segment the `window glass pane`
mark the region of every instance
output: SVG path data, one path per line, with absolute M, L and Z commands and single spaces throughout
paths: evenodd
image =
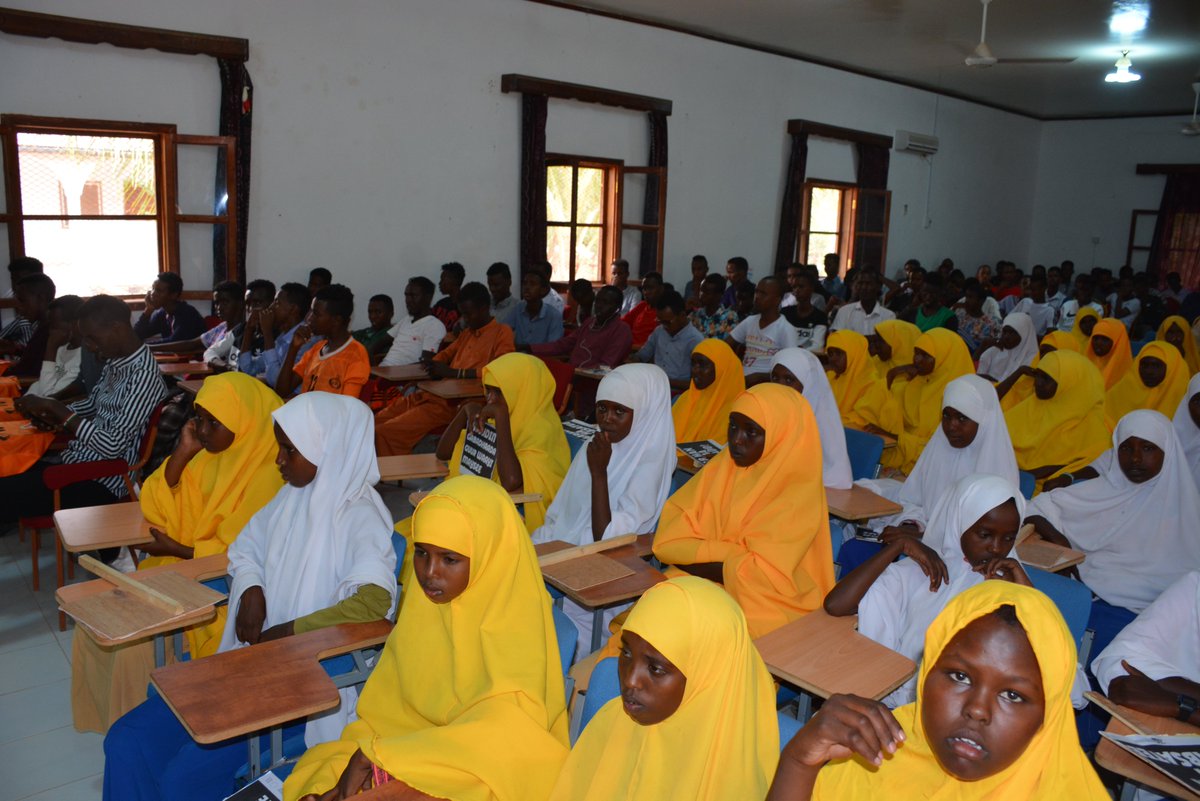
M 179 272 L 184 284 L 185 291 L 207 291 L 213 286 L 213 238 L 215 232 L 224 238 L 227 234 L 225 225 L 200 223 L 182 223 L 178 226 L 179 238 Z M 204 301 L 188 301 L 202 310 L 207 310 L 209 304 Z
M 177 170 L 177 201 L 179 213 L 187 215 L 214 215 L 215 201 L 217 196 L 216 171 L 218 151 L 223 151 L 225 146 L 199 145 L 187 145 L 181 144 L 176 146 Z M 219 188 L 219 197 L 227 198 L 223 172 Z M 225 213 L 225 206 L 222 202 L 220 213 Z
M 638 278 L 643 274 L 643 267 L 641 263 L 641 250 L 644 233 L 642 231 L 626 229 L 621 232 L 620 242 L 621 250 L 621 257 L 629 262 L 631 278 Z M 653 265 L 647 265 L 644 270 L 653 269 Z
M 580 227 L 576 230 L 576 253 L 575 278 L 584 278 L 590 281 L 596 282 L 601 280 L 602 233 L 603 229 L 598 226 Z
M 824 187 L 812 187 L 808 231 L 835 233 L 839 231 L 840 209 L 842 190 Z
M 572 205 L 572 180 L 573 166 L 547 166 L 546 219 L 550 222 L 570 222 Z
M 154 144 L 153 139 L 17 132 L 17 140 L 23 213 L 29 215 L 75 215 L 96 213 L 106 215 L 152 215 L 156 214 Z
M 838 252 L 838 236 L 834 234 L 809 233 L 807 248 L 804 260 L 804 264 L 815 264 L 823 268 L 825 254 Z
M 55 282 L 58 295 L 73 294 L 88 296 L 101 293 L 116 294 L 144 294 L 159 271 L 157 223 L 151 220 L 44 220 L 23 222 L 25 253 L 43 261 L 46 272 Z
M 603 222 L 604 198 L 604 170 L 599 168 L 581 168 L 578 172 L 578 183 L 576 217 L 576 221 L 582 224 L 599 225 Z
M 547 260 L 552 264 L 552 281 L 559 281 L 566 282 L 570 280 L 571 227 L 567 226 L 552 226 L 547 226 Z

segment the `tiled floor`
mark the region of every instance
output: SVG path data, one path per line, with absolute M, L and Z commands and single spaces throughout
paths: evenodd
M 52 532 L 43 532 L 40 563 L 41 591 L 33 592 L 31 580 L 31 550 L 28 542 L 20 542 L 15 529 L 0 532 L 0 778 L 0 801 L 96 801 L 100 799 L 103 765 L 102 735 L 73 730 L 70 703 L 70 667 L 72 623 L 64 633 L 57 629 L 57 608 L 54 601 L 54 553 Z M 409 482 L 404 487 L 380 486 L 381 493 L 397 521 L 412 514 L 407 498 L 414 489 L 429 488 L 437 482 Z M 89 578 L 85 571 L 76 571 L 79 579 Z

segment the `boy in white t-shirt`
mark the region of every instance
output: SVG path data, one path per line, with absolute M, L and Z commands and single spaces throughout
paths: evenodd
M 439 346 L 446 333 L 445 325 L 431 313 L 431 305 L 434 293 L 434 286 L 432 281 L 422 276 L 418 276 L 409 280 L 405 290 L 405 302 L 407 314 L 388 331 L 393 340 L 392 345 L 380 363 L 381 366 L 394 366 L 414 364 L 426 356 L 430 357 L 437 352 Z
M 1070 332 L 1074 325 L 1075 318 L 1082 307 L 1090 306 L 1103 318 L 1105 309 L 1100 304 L 1093 301 L 1093 286 L 1090 276 L 1080 275 L 1076 277 L 1074 298 L 1064 302 L 1060 310 L 1058 329 L 1065 332 Z
M 74 295 L 65 295 L 51 302 L 48 309 L 50 331 L 43 362 L 38 380 L 25 391 L 27 395 L 42 397 L 53 397 L 73 383 L 80 372 L 82 349 L 82 334 L 77 323 L 79 310 L 83 303 L 82 298 Z
M 780 306 L 784 292 L 784 283 L 779 277 L 772 275 L 760 280 L 756 286 L 754 307 L 758 313 L 750 316 L 737 325 L 729 335 L 727 340 L 736 353 L 742 358 L 747 387 L 769 380 L 771 359 L 778 351 L 798 344 L 795 328 L 781 315 Z

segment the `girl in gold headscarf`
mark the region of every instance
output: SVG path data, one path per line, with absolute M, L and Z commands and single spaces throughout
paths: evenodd
M 881 321 L 876 325 L 874 333 L 867 336 L 870 354 L 874 359 L 873 365 L 879 377 L 884 379 L 892 368 L 912 363 L 913 350 L 922 333 L 917 326 L 909 322 L 897 319 Z
M 405 592 L 396 625 L 357 703 L 358 720 L 345 727 L 341 739 L 308 749 L 283 787 L 286 801 L 321 796 L 334 787 L 339 800 L 387 780 L 411 787 L 412 798 L 464 801 L 539 801 L 547 798 L 567 754 L 567 721 L 563 681 L 551 608 L 531 540 L 512 502 L 496 483 L 472 476 L 458 476 L 443 483 L 419 503 L 414 513 L 410 546 L 415 558 L 405 577 Z
M 1084 354 L 1100 371 L 1106 391 L 1110 389 L 1126 375 L 1132 362 L 1132 353 L 1127 330 L 1122 322 L 1112 318 L 1103 318 L 1096 323 Z
M 853 331 L 841 330 L 830 334 L 826 341 L 827 376 L 844 425 L 861 430 L 877 430 L 893 434 L 897 433 L 902 425 L 902 413 L 897 399 L 888 389 L 885 380 L 877 373 L 871 363 L 867 338 Z
M 1055 329 L 1048 332 L 1039 343 L 1039 354 L 1028 367 L 1016 371 L 1006 379 L 997 384 L 997 392 L 1000 397 L 1002 411 L 1006 412 L 1033 394 L 1033 378 L 1042 360 L 1047 354 L 1056 350 L 1063 350 L 1079 353 L 1081 349 L 1079 342 L 1072 334 Z
M 1077 659 L 1073 638 L 1053 602 L 1035 589 L 1000 581 L 987 581 L 958 595 L 933 622 L 926 636 L 916 703 L 888 712 L 882 704 L 853 696 L 834 696 L 785 748 L 768 801 L 887 798 L 968 801 L 1000 801 L 1009 799 L 1103 801 L 1110 798 L 1079 744 L 1070 697 Z
M 199 558 L 225 552 L 251 517 L 272 499 L 284 483 L 274 462 L 278 449 L 273 432 L 271 413 L 283 405 L 279 397 L 263 383 L 242 373 L 224 373 L 207 378 L 194 399 L 195 415 L 183 428 L 171 456 L 144 482 L 139 501 L 155 541 L 140 547 L 151 556 L 142 560 L 138 568 L 148 568 L 189 558 Z M 118 718 L 144 700 L 153 658 L 149 642 L 114 649 L 101 647 L 81 628 L 73 638 L 72 703 L 76 729 L 104 731 Z M 215 654 L 226 623 L 227 607 L 220 606 L 214 620 L 184 631 L 192 659 Z
M 938 328 L 922 334 L 915 344 L 912 364 L 892 369 L 891 377 L 908 377 L 902 396 L 903 429 L 898 432 L 897 447 L 886 450 L 881 463 L 888 467 L 899 469 L 906 474 L 912 470 L 924 447 L 941 422 L 941 400 L 946 384 L 960 376 L 974 373 L 974 366 L 968 349 L 962 338 L 956 332 Z
M 712 440 L 724 445 L 727 440 L 728 414 L 733 401 L 745 388 L 744 372 L 741 362 L 728 344 L 722 339 L 705 339 L 696 346 L 691 355 L 691 386 L 673 403 L 672 410 L 676 443 Z
M 1174 346 L 1184 358 L 1189 376 L 1200 372 L 1200 350 L 1197 346 L 1195 338 L 1191 332 L 1191 328 L 1184 317 L 1177 315 L 1166 317 L 1157 330 L 1156 340 L 1166 342 Z
M 1134 361 L 1133 366 L 1119 382 L 1108 391 L 1106 399 L 1106 420 L 1110 429 L 1115 429 L 1118 422 L 1128 413 L 1137 409 L 1151 409 L 1169 417 L 1173 415 L 1187 388 L 1189 375 L 1185 361 L 1177 348 L 1167 342 L 1151 341 L 1143 347 Z
M 763 798 L 778 760 L 779 732 L 774 703 L 773 682 L 752 642 L 743 614 L 727 593 L 712 583 L 688 575 L 652 587 L 635 605 L 623 627 L 618 664 L 622 693 L 599 710 L 574 746 L 551 795 L 553 801 L 656 801 L 673 798 L 691 801 L 722 801 Z
M 1085 351 L 1095 326 L 1101 318 L 1101 314 L 1089 305 L 1080 308 L 1072 325 L 1070 333 L 1078 343 L 1080 352 Z
M 492 478 L 510 493 L 520 492 L 541 494 L 542 500 L 524 504 L 525 525 L 530 532 L 543 524 L 546 512 L 556 495 L 570 464 L 570 451 L 560 420 L 553 404 L 555 381 L 541 359 L 522 353 L 509 353 L 494 360 L 484 367 L 481 376 L 485 391 L 485 404 L 467 403 L 462 406 L 441 437 L 437 450 L 438 458 L 449 463 L 449 476 L 460 475 L 463 448 L 467 431 L 473 428 L 481 431 L 488 420 L 493 421 L 497 434 L 497 459 Z
M 820 434 L 811 408 L 802 395 L 780 384 L 761 384 L 746 391 L 735 401 L 729 418 L 729 445 L 666 502 L 654 541 L 654 553 L 661 561 L 723 584 L 744 610 L 752 636 L 758 637 L 819 607 L 834 581 L 827 507 L 821 477 Z

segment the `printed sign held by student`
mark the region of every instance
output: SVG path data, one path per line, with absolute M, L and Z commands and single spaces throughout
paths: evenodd
M 487 423 L 482 432 L 470 431 L 466 435 L 460 463 L 460 472 L 465 475 L 473 475 L 486 478 L 491 478 L 494 470 L 497 457 L 497 430 L 493 424 Z
M 1169 735 L 1117 735 L 1102 731 L 1103 736 L 1186 787 L 1194 793 L 1200 793 L 1200 735 L 1181 734 Z
M 677 448 L 692 459 L 697 469 L 701 467 L 709 460 L 720 452 L 724 447 L 712 440 L 706 440 L 697 442 L 677 443 Z

